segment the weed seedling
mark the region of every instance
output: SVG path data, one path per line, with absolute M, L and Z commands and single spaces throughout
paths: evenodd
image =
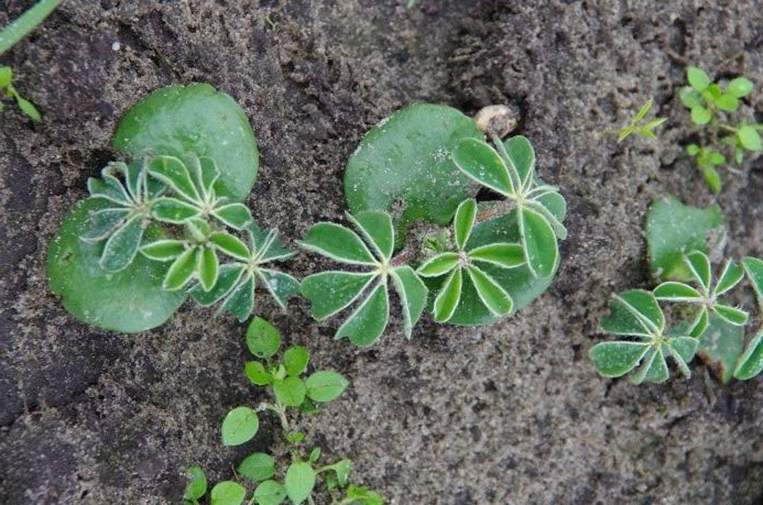
M 330 464 L 320 464 L 322 453 L 320 448 L 306 446 L 308 436 L 298 429 L 294 419 L 298 413 L 311 414 L 318 412 L 322 406 L 340 397 L 350 383 L 338 372 L 327 370 L 314 371 L 305 377 L 309 367 L 310 357 L 308 350 L 301 346 L 288 347 L 279 357 L 282 339 L 279 331 L 264 319 L 255 318 L 249 326 L 246 336 L 246 343 L 250 352 L 256 359 L 245 363 L 244 373 L 253 385 L 266 389 L 272 400 L 262 402 L 255 407 L 241 406 L 232 409 L 222 422 L 222 439 L 225 446 L 242 445 L 256 436 L 260 426 L 258 413 L 271 412 L 278 419 L 285 448 L 284 454 L 271 455 L 263 452 L 256 452 L 246 457 L 237 467 L 237 479 L 217 483 L 210 491 L 212 503 L 218 505 L 242 505 L 248 494 L 246 485 L 252 488 L 248 504 L 277 505 L 287 500 L 292 504 L 315 503 L 314 495 L 322 483 L 323 492 L 330 496 L 334 505 L 383 505 L 383 500 L 378 493 L 350 483 L 351 461 L 345 458 Z M 198 466 L 188 468 L 189 480 L 184 496 L 185 503 L 196 504 L 206 494 L 207 486 L 206 477 Z M 288 460 L 285 470 L 279 470 L 279 462 Z
M 636 134 L 646 139 L 656 139 L 655 129 L 663 124 L 668 119 L 663 117 L 657 118 L 648 121 L 644 120 L 649 113 L 653 105 L 653 100 L 650 98 L 640 109 L 634 117 L 630 120 L 629 124 L 619 130 L 617 141 L 619 143 L 623 141 L 631 135 Z
M 763 147 L 760 135 L 763 125 L 737 118 L 734 115 L 739 109 L 743 99 L 752 93 L 754 86 L 752 81 L 743 76 L 732 79 L 726 84 L 711 81 L 710 77 L 699 67 L 689 66 L 687 70 L 688 86 L 683 87 L 679 93 L 680 100 L 685 107 L 690 110 L 691 120 L 699 129 L 701 140 L 699 144 L 690 144 L 687 148 L 687 153 L 694 158 L 707 184 L 714 193 L 719 193 L 723 186 L 717 168 L 727 163 L 727 158 L 721 150 L 726 150 L 739 166 L 744 160 L 746 153 L 759 153 Z

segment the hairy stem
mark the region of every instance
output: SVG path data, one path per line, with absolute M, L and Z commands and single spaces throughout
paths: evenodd
M 41 0 L 0 32 L 0 55 L 4 53 L 17 43 L 21 39 L 37 27 L 63 0 Z
M 281 426 L 282 430 L 286 436 L 289 434 L 291 429 L 290 425 L 286 416 L 286 408 L 278 404 L 273 404 L 266 402 L 262 402 L 257 408 L 256 410 L 261 412 L 262 411 L 269 410 L 273 412 L 278 416 Z

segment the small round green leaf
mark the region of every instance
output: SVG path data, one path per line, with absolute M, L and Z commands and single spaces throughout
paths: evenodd
M 204 471 L 198 466 L 194 465 L 187 469 L 187 475 L 189 480 L 184 491 L 183 499 L 189 501 L 198 501 L 206 494 L 208 483 Z
M 312 400 L 318 402 L 327 402 L 332 401 L 339 397 L 347 387 L 349 382 L 344 376 L 336 372 L 330 371 L 320 371 L 312 374 L 305 382 L 307 390 L 307 396 Z
M 737 134 L 739 141 L 746 150 L 753 151 L 760 151 L 763 147 L 760 135 L 756 129 L 750 125 L 743 125 L 738 129 Z
M 269 479 L 274 475 L 275 469 L 275 461 L 273 457 L 265 453 L 258 452 L 250 455 L 245 458 L 237 468 L 238 473 L 254 482 L 261 482 Z
M 283 363 L 288 374 L 292 376 L 298 376 L 306 369 L 309 361 L 309 352 L 304 346 L 293 346 L 286 350 L 283 357 Z
M 277 401 L 285 406 L 298 407 L 304 401 L 306 394 L 306 387 L 304 382 L 297 377 L 291 376 L 273 382 L 273 388 Z
M 712 112 L 706 108 L 700 105 L 698 105 L 691 108 L 691 117 L 693 122 L 698 125 L 704 125 L 710 122 L 712 118 Z
M 160 288 L 169 264 L 149 260 L 141 255 L 136 256 L 127 268 L 115 273 L 103 271 L 98 265 L 103 245 L 99 243 L 88 243 L 80 239 L 88 228 L 89 213 L 109 207 L 109 203 L 99 199 L 86 199 L 77 204 L 64 219 L 56 236 L 48 246 L 47 269 L 51 290 L 62 298 L 63 306 L 78 320 L 104 329 L 122 332 L 139 332 L 153 328 L 165 322 L 185 300 L 186 294 L 182 292 L 167 292 Z M 158 226 L 151 225 L 145 231 L 146 242 L 152 242 L 164 238 L 164 234 Z
M 241 485 L 232 481 L 224 481 L 218 483 L 212 488 L 211 495 L 211 505 L 241 505 L 246 497 L 246 489 Z
M 298 505 L 305 501 L 312 492 L 316 482 L 316 474 L 312 467 L 307 462 L 295 462 L 290 465 L 287 471 L 285 479 L 285 486 L 287 495 L 294 505 Z
M 695 90 L 689 86 L 681 88 L 679 95 L 681 101 L 685 107 L 691 109 L 697 106 L 702 106 L 703 104 L 702 96 Z
M 281 343 L 281 335 L 277 328 L 261 317 L 255 317 L 248 327 L 246 335 L 246 342 L 249 350 L 253 355 L 263 359 L 269 358 L 273 356 L 277 353 Z
M 739 105 L 739 100 L 734 96 L 727 93 L 720 96 L 715 102 L 719 109 L 726 111 L 734 111 L 738 109 Z
M 226 446 L 234 446 L 243 444 L 252 439 L 257 433 L 259 426 L 259 420 L 256 412 L 248 407 L 243 406 L 232 409 L 226 416 L 222 425 L 222 432 L 223 444 Z
M 211 85 L 195 83 L 187 86 L 173 85 L 158 89 L 141 100 L 126 113 L 119 122 L 113 141 L 114 148 L 138 158 L 146 154 L 168 155 L 181 157 L 189 152 L 201 157 L 208 157 L 214 160 L 220 172 L 220 177 L 214 187 L 219 196 L 227 196 L 239 201 L 244 200 L 249 194 L 256 178 L 259 161 L 256 139 L 244 111 L 230 96 L 215 90 Z
M 286 490 L 283 485 L 272 480 L 268 480 L 259 484 L 254 493 L 254 498 L 257 505 L 280 505 L 286 497 Z
M 711 82 L 707 74 L 701 69 L 695 66 L 689 66 L 687 69 L 687 75 L 688 81 L 692 88 L 697 91 L 701 92 L 708 88 Z
M 245 374 L 252 383 L 259 386 L 265 386 L 273 382 L 272 374 L 266 370 L 263 364 L 258 361 L 249 361 L 245 363 Z
M 728 85 L 727 92 L 733 96 L 739 98 L 746 96 L 752 92 L 754 86 L 752 81 L 744 77 L 739 77 L 730 81 Z

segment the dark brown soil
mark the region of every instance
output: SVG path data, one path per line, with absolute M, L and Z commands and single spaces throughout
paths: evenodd
M 220 418 L 233 406 L 261 400 L 240 372 L 246 356 L 241 325 L 188 304 L 164 327 L 139 335 L 112 335 L 75 322 L 48 289 L 44 271 L 46 246 L 65 212 L 85 193 L 85 180 L 110 159 L 110 138 L 119 115 L 146 93 L 164 84 L 207 81 L 237 98 L 252 121 L 262 153 L 261 175 L 248 203 L 261 224 L 278 227 L 291 244 L 319 219 L 340 219 L 345 207 L 341 181 L 345 162 L 365 130 L 400 106 L 418 100 L 448 103 L 470 114 L 490 103 L 510 103 L 522 111 L 521 129 L 536 145 L 541 176 L 561 186 L 570 206 L 562 269 L 551 290 L 514 318 L 486 328 L 464 329 L 424 323 L 407 342 L 397 328 L 371 350 L 359 351 L 331 340 L 332 327 L 312 322 L 302 301 L 286 317 L 267 304 L 257 310 L 280 325 L 291 341 L 308 344 L 318 365 L 342 371 L 354 381 L 347 395 L 305 426 L 330 459 L 345 455 L 356 461 L 355 478 L 380 490 L 392 504 L 743 505 L 763 502 L 763 388 L 760 381 L 721 387 L 696 363 L 692 380 L 643 387 L 598 378 L 585 354 L 602 337 L 595 328 L 612 291 L 649 284 L 641 225 L 652 198 L 670 191 L 696 206 L 713 200 L 681 150 L 692 134 L 676 96 L 687 62 L 697 62 L 725 77 L 743 72 L 763 85 L 763 11 L 758 1 L 422 1 L 409 11 L 402 1 L 69 0 L 36 32 L 1 59 L 18 73 L 18 86 L 45 112 L 44 122 L 35 126 L 10 107 L 0 114 L 0 504 L 178 504 L 184 484 L 183 466 L 198 462 L 217 480 L 231 476 L 231 465 L 252 450 L 273 444 L 271 419 L 253 446 L 223 449 L 219 435 Z M 736 177 L 726 173 L 727 188 L 719 199 L 730 221 L 729 254 L 763 254 L 763 162 L 757 160 Z M 659 114 L 671 117 L 656 143 L 633 140 L 617 145 L 610 134 L 652 96 Z M 0 24 L 20 14 L 32 0 L 0 1 Z M 302 254 L 291 265 L 298 276 L 312 271 L 314 259 Z M 750 105 L 761 111 L 760 91 Z

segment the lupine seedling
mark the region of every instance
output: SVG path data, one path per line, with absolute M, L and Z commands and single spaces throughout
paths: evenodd
M 373 344 L 386 329 L 389 319 L 389 289 L 393 284 L 401 301 L 405 323 L 405 334 L 410 337 L 412 329 L 425 309 L 428 289 L 412 268 L 393 256 L 395 240 L 395 233 L 391 217 L 386 212 L 366 211 L 354 216 L 348 213 L 347 217 L 364 237 L 365 241 L 349 228 L 333 223 L 324 222 L 314 225 L 300 244 L 304 248 L 349 266 L 364 268 L 362 272 L 348 271 L 327 271 L 308 276 L 302 282 L 301 293 L 312 302 L 311 314 L 318 320 L 324 320 L 340 312 L 355 302 L 366 291 L 366 296 L 336 332 L 335 338 L 349 338 L 354 345 L 365 346 Z
M 16 20 L 11 23 L 0 32 L 0 55 L 6 52 L 25 36 L 33 30 L 60 4 L 62 0 L 41 0 L 29 9 Z M 34 121 L 40 121 L 41 117 L 39 111 L 31 102 L 20 95 L 13 84 L 13 72 L 10 66 L 0 66 L 0 93 L 5 97 L 15 101 L 22 112 Z M 4 104 L 0 103 L 0 112 Z
M 598 372 L 607 377 L 619 377 L 637 369 L 631 376 L 632 382 L 664 382 L 670 375 L 663 356 L 671 355 L 685 377 L 690 375 L 688 365 L 696 354 L 708 365 L 720 381 L 727 383 L 733 378 L 748 380 L 760 374 L 763 369 L 763 327 L 759 327 L 745 345 L 745 326 L 750 320 L 749 313 L 724 299 L 746 276 L 756 294 L 761 314 L 763 314 L 763 261 L 752 257 L 744 257 L 740 266 L 731 259 L 725 259 L 715 281 L 711 263 L 707 253 L 709 243 L 719 240 L 718 226 L 722 227 L 723 219 L 714 208 L 698 209 L 686 207 L 673 198 L 656 201 L 648 213 L 647 230 L 651 270 L 661 282 L 652 291 L 630 290 L 614 297 L 610 314 L 601 323 L 602 330 L 612 334 L 630 336 L 633 340 L 600 343 L 592 347 L 589 354 Z M 679 304 L 679 309 L 671 312 L 681 320 L 669 330 L 665 331 L 665 316 L 659 303 Z M 675 222 L 681 222 L 684 229 L 682 233 L 672 233 Z M 687 249 L 699 245 L 703 250 Z
M 404 331 L 408 338 L 426 307 L 431 307 L 435 321 L 466 325 L 489 324 L 525 306 L 548 287 L 559 264 L 558 238 L 567 237 L 563 222 L 567 206 L 556 187 L 544 183 L 535 175 L 535 152 L 526 137 L 516 136 L 503 141 L 491 131 L 491 121 L 481 121 L 479 127 L 490 131 L 498 151 L 487 145 L 476 121 L 451 108 L 418 103 L 396 112 L 369 131 L 349 160 L 345 175 L 345 194 L 351 211 L 347 217 L 361 235 L 342 225 L 325 222 L 314 225 L 299 245 L 342 264 L 346 268 L 313 274 L 303 280 L 301 293 L 312 302 L 312 316 L 323 321 L 356 304 L 336 333 L 336 338 L 348 337 L 353 344 L 367 346 L 377 341 L 389 324 L 389 289 L 394 288 L 403 307 Z M 473 198 L 480 188 L 477 182 L 498 192 L 507 199 L 478 202 Z M 492 105 L 491 111 L 509 109 Z
M 48 272 L 52 290 L 62 297 L 65 307 L 79 319 L 106 329 L 129 332 L 143 331 L 165 322 L 189 294 L 203 305 L 218 304 L 244 322 L 253 311 L 256 285 L 268 291 L 282 308 L 298 290 L 298 282 L 291 276 L 274 269 L 271 263 L 289 258 L 275 231 L 265 233 L 253 222 L 250 211 L 243 203 L 255 181 L 259 159 L 255 136 L 243 111 L 230 97 L 203 83 L 186 86 L 171 86 L 154 91 L 129 110 L 119 122 L 113 145 L 127 161 L 110 162 L 101 172 L 101 177 L 88 179 L 89 198 L 76 205 L 74 210 L 66 217 L 48 252 Z
M 730 152 L 730 157 L 740 164 L 744 161 L 745 153 L 757 153 L 763 149 L 760 135 L 763 125 L 741 120 L 734 121 L 733 113 L 737 112 L 743 99 L 752 93 L 754 86 L 752 81 L 743 76 L 732 79 L 726 84 L 712 82 L 709 76 L 700 67 L 688 66 L 687 77 L 689 85 L 682 88 L 679 93 L 682 104 L 690 110 L 691 120 L 696 126 L 701 127 L 702 140 L 701 144 L 690 144 L 687 148 L 687 153 L 696 159 L 697 164 L 707 184 L 713 192 L 719 193 L 723 186 L 717 168 L 726 164 L 727 157 L 720 150 L 725 149 Z
M 697 339 L 681 333 L 673 334 L 666 332 L 666 323 L 664 314 L 655 296 L 649 291 L 634 289 L 619 294 L 614 297 L 610 306 L 611 312 L 601 323 L 602 330 L 615 335 L 630 337 L 630 340 L 598 343 L 590 350 L 589 355 L 599 373 L 606 377 L 620 377 L 636 370 L 631 376 L 631 381 L 635 384 L 646 382 L 664 383 L 669 377 L 669 371 L 666 359 L 667 355 L 674 360 L 683 375 L 690 377 L 688 364 L 693 359 L 697 346 Z
M 654 289 L 654 295 L 659 301 L 688 303 L 698 306 L 697 313 L 690 330 L 690 335 L 696 338 L 700 337 L 708 327 L 711 313 L 719 317 L 728 323 L 737 326 L 744 326 L 749 321 L 749 314 L 742 310 L 722 302 L 719 297 L 734 288 L 744 277 L 744 270 L 731 260 L 727 260 L 715 284 L 713 278 L 710 260 L 704 252 L 694 251 L 685 256 L 685 262 L 688 269 L 691 273 L 696 287 L 682 282 L 672 281 L 663 282 Z
M 648 121 L 644 121 L 649 113 L 653 105 L 653 99 L 650 98 L 639 110 L 635 116 L 631 119 L 627 125 L 619 130 L 617 140 L 618 144 L 634 133 L 646 139 L 655 139 L 656 137 L 654 130 L 665 122 L 668 118 L 660 117 Z
M 486 308 L 499 317 L 510 313 L 513 306 L 513 300 L 500 284 L 479 266 L 487 264 L 506 269 L 517 268 L 525 263 L 524 254 L 520 244 L 499 242 L 468 248 L 467 245 L 474 226 L 477 214 L 477 202 L 473 199 L 466 199 L 457 209 L 454 219 L 454 239 L 457 250 L 443 252 L 431 258 L 418 268 L 417 273 L 423 277 L 439 277 L 444 275 L 448 277 L 434 301 L 434 319 L 438 322 L 446 322 L 452 317 L 461 299 L 463 279 L 468 276 Z
M 306 435 L 295 427 L 291 413 L 316 413 L 320 406 L 337 399 L 345 390 L 349 383 L 346 378 L 337 372 L 326 370 L 315 371 L 304 377 L 309 367 L 310 357 L 308 350 L 301 346 L 290 346 L 278 357 L 282 340 L 279 330 L 262 318 L 255 318 L 249 326 L 246 336 L 247 348 L 256 359 L 245 363 L 244 373 L 252 384 L 266 389 L 273 400 L 261 402 L 257 407 L 239 406 L 229 411 L 222 423 L 222 439 L 225 446 L 240 446 L 255 437 L 260 427 L 258 412 L 268 411 L 276 414 L 288 454 L 274 456 L 263 452 L 255 452 L 246 457 L 237 467 L 237 481 L 231 480 L 218 483 L 210 491 L 211 503 L 215 505 L 241 505 L 250 494 L 248 504 L 267 505 L 278 505 L 287 500 L 294 505 L 305 503 L 315 504 L 314 497 L 320 483 L 335 505 L 383 505 L 383 500 L 379 494 L 367 488 L 351 484 L 349 478 L 353 463 L 346 458 L 330 464 L 318 464 L 323 451 L 315 447 L 308 449 L 305 445 Z M 189 480 L 184 495 L 184 503 L 197 504 L 206 493 L 207 485 L 206 477 L 198 466 L 188 468 Z M 285 459 L 290 461 L 285 471 L 278 471 L 279 461 Z M 254 489 L 249 494 L 247 487 Z
M 462 172 L 479 183 L 507 198 L 517 215 L 521 245 L 529 271 L 537 277 L 550 277 L 557 266 L 559 254 L 557 238 L 564 240 L 567 234 L 566 229 L 553 210 L 564 205 L 564 200 L 557 187 L 539 182 L 535 175 L 535 156 L 532 147 L 525 137 L 514 137 L 511 141 L 517 145 L 513 149 L 522 155 L 512 158 L 501 140 L 496 137 L 492 139 L 497 150 L 486 143 L 475 139 L 463 139 L 453 153 L 453 160 Z

